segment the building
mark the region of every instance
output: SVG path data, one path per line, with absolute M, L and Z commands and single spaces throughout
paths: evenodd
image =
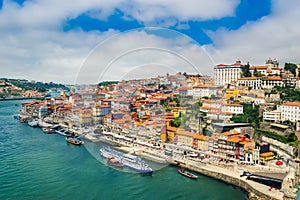
M 242 68 L 245 66 L 241 64 L 241 61 L 237 60 L 236 63 L 228 65 L 226 64 L 219 64 L 214 67 L 214 77 L 215 85 L 219 86 L 223 86 L 238 80 L 240 77 L 241 79 L 242 72 Z
M 283 103 L 280 108 L 281 108 L 281 121 L 284 121 L 289 120 L 293 122 L 298 122 L 296 121 L 300 120 L 300 102 L 285 102 L 287 103 Z
M 243 106 L 240 104 L 226 104 L 224 105 L 223 105 L 221 110 L 223 111 L 221 112 L 228 112 L 234 114 L 243 114 Z
M 211 97 L 212 95 L 216 95 L 217 93 L 217 88 L 215 86 L 203 85 L 198 85 L 193 87 L 193 96 L 196 97 Z
M 264 76 L 275 75 L 279 76 L 282 70 L 282 69 L 278 67 L 279 64 L 277 60 L 276 59 L 272 60 L 270 57 L 266 62 L 266 64 L 262 66 L 250 66 L 249 70 L 253 77 L 255 74 L 255 72 L 259 74 L 260 75 Z
M 276 110 L 272 111 L 267 111 L 263 112 L 263 120 L 269 122 L 276 122 L 280 121 L 281 117 L 281 111 L 279 110 Z
M 189 86 L 182 86 L 184 87 L 180 87 L 178 90 L 179 94 L 180 97 L 184 97 L 193 96 L 194 94 L 194 92 L 193 87 Z
M 237 85 L 241 86 L 245 86 L 250 87 L 253 89 L 271 89 L 276 86 L 283 86 L 283 82 L 280 76 L 264 76 L 260 77 L 247 77 L 239 78 L 237 81 Z
M 273 152 L 266 152 L 261 154 L 260 155 L 260 160 L 263 161 L 273 160 L 275 157 Z

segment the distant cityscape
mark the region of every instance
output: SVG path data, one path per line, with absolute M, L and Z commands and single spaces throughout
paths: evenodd
M 72 132 L 75 137 L 79 136 L 95 142 L 102 141 L 126 148 L 133 149 L 140 155 L 158 162 L 165 162 L 180 165 L 192 170 L 200 172 L 204 170 L 223 173 L 253 187 L 259 185 L 250 191 L 259 197 L 263 194 L 272 199 L 294 199 L 299 191 L 300 163 L 300 81 L 300 64 L 286 63 L 284 68 L 280 68 L 277 59 L 269 59 L 262 65 L 252 67 L 249 63 L 245 64 L 238 60 L 232 64 L 220 64 L 213 66 L 214 77 L 196 74 L 189 74 L 182 72 L 143 79 L 103 82 L 97 85 L 81 86 L 67 86 L 51 83 L 37 83 L 24 80 L 16 80 L 0 79 L 0 99 L 11 98 L 34 97 L 39 99 L 21 104 L 20 119 L 24 122 L 38 121 L 40 126 L 49 132 L 57 132 L 54 127 L 60 127 L 66 132 Z M 50 90 L 59 92 L 59 96 L 48 96 Z M 227 182 L 232 183 L 228 178 L 220 178 Z

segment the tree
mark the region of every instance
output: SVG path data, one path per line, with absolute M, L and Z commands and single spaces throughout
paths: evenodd
M 254 68 L 253 76 L 258 77 L 259 76 L 258 72 L 256 68 Z
M 259 106 L 257 105 L 256 104 L 253 108 L 252 104 L 244 104 L 243 106 L 244 114 L 240 114 L 232 115 L 234 116 L 230 119 L 236 123 L 252 123 L 252 124 L 255 128 L 259 128 L 260 126 L 260 121 L 262 118 L 263 117 L 259 116 Z
M 176 118 L 170 122 L 170 125 L 174 127 L 178 127 L 177 128 L 180 126 L 181 122 L 181 119 L 182 118 L 178 117 Z
M 284 69 L 290 71 L 295 77 L 296 75 L 297 65 L 293 63 L 285 63 Z
M 296 140 L 297 140 L 297 138 L 294 132 L 291 132 L 287 137 L 287 142 L 292 142 Z
M 251 77 L 250 66 L 248 61 L 247 64 L 243 67 L 242 72 L 243 76 L 246 77 Z

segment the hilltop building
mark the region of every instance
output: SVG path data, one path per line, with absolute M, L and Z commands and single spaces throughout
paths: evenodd
M 244 65 L 242 65 L 240 60 L 237 60 L 236 63 L 232 64 L 219 64 L 214 67 L 214 75 L 215 85 L 219 86 L 223 86 L 238 80 L 242 75 L 242 67 L 243 69 Z

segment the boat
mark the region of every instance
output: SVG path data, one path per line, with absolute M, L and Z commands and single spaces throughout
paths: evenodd
M 80 140 L 76 138 L 72 137 L 66 137 L 66 142 L 70 143 L 71 144 L 80 146 L 80 145 L 84 143 Z
M 122 162 L 124 165 L 124 166 L 128 167 L 128 168 L 138 172 L 142 174 L 152 174 L 153 170 L 149 167 L 149 165 L 144 162 L 141 158 L 134 155 L 128 154 L 124 154 L 123 159 L 122 157 Z
M 54 130 L 50 128 L 44 128 L 46 127 L 42 128 L 43 132 L 49 134 L 55 133 L 54 132 Z
M 124 166 L 120 158 L 113 157 L 111 158 L 107 158 L 107 163 L 112 166 L 119 168 L 123 168 Z
M 108 147 L 104 147 L 99 150 L 100 152 L 100 154 L 103 158 L 108 159 L 115 158 L 119 158 L 123 157 L 124 154 L 122 153 L 112 149 Z
M 13 119 L 20 120 L 20 116 L 18 115 L 14 115 L 13 117 L 15 118 Z
M 130 169 L 138 172 L 142 174 L 152 174 L 153 170 L 149 167 L 149 165 L 144 162 L 141 158 L 134 155 L 129 154 L 125 154 L 107 147 L 104 147 L 99 150 L 102 157 L 107 159 L 111 159 L 115 158 L 119 160 L 124 166 Z
M 32 127 L 38 127 L 38 121 L 36 120 L 30 120 L 32 121 L 28 121 L 28 125 Z
M 25 118 L 21 118 L 18 120 L 22 123 L 27 123 L 28 120 Z
M 189 172 L 184 169 L 177 169 L 178 173 L 189 178 L 193 179 L 197 179 L 199 177 Z

